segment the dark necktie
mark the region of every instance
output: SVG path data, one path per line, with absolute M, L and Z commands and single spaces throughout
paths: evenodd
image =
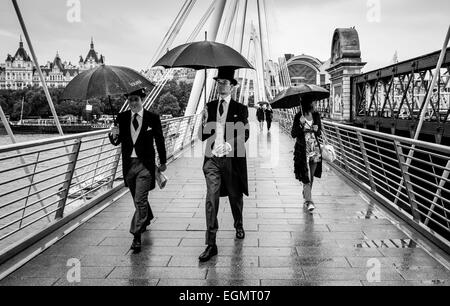
M 220 100 L 219 112 L 220 116 L 222 116 L 224 112 L 223 102 L 224 104 L 225 100 L 222 99 L 223 100 Z
M 136 112 L 133 117 L 134 117 L 133 119 L 133 123 L 132 121 L 135 130 L 137 130 L 139 126 L 139 123 L 137 119 L 138 114 Z

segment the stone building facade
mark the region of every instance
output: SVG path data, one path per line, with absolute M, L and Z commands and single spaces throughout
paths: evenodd
M 22 40 L 20 38 L 19 47 L 13 56 L 8 54 L 4 63 L 0 65 L 0 89 L 6 89 L 17 90 L 35 86 L 42 87 L 42 83 L 39 77 L 38 71 L 31 58 L 25 49 Z M 45 66 L 40 67 L 47 84 L 51 88 L 59 88 L 64 87 L 76 76 L 80 73 L 86 70 L 97 67 L 105 62 L 104 56 L 97 53 L 94 48 L 95 47 L 92 38 L 90 48 L 84 60 L 81 55 L 78 65 L 74 65 L 70 62 L 65 61 L 63 62 L 58 52 L 53 60 L 48 62 Z

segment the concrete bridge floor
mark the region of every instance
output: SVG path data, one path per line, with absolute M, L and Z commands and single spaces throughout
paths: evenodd
M 316 180 L 313 193 L 317 209 L 311 214 L 302 207 L 301 184 L 294 179 L 292 156 L 294 141 L 281 131 L 275 122 L 271 133 L 258 131 L 254 123 L 249 148 L 248 168 L 250 195 L 244 199 L 244 223 L 246 238 L 242 241 L 236 240 L 228 199 L 221 199 L 218 240 L 219 255 L 206 263 L 198 263 L 198 256 L 204 249 L 204 198 L 206 189 L 202 168 L 203 157 L 182 155 L 170 165 L 167 174 L 170 179 L 167 189 L 151 191 L 150 202 L 156 218 L 143 236 L 143 246 L 141 254 L 132 254 L 130 250 L 131 236 L 128 231 L 131 216 L 134 210 L 129 192 L 39 255 L 2 280 L 0 285 L 159 285 L 290 285 L 449 285 L 450 273 L 433 255 L 433 250 L 423 246 L 418 239 L 411 236 L 404 224 L 396 220 L 326 164 L 322 179 Z M 73 257 L 81 263 L 80 283 L 69 283 L 67 276 L 70 268 L 67 264 Z M 380 266 L 379 274 L 373 270 Z M 198 143 L 195 149 L 201 153 Z

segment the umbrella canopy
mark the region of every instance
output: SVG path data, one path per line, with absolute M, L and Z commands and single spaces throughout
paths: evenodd
M 330 95 L 329 91 L 319 86 L 310 84 L 302 84 L 300 85 L 287 88 L 289 89 L 284 90 L 274 97 L 274 98 L 270 106 L 274 109 L 281 108 L 290 108 L 300 106 L 302 102 L 311 102 L 320 100 L 328 98 Z
M 154 64 L 154 67 L 159 66 L 166 68 L 190 68 L 198 70 L 202 69 L 219 68 L 225 68 L 236 69 L 245 68 L 254 69 L 247 59 L 234 49 L 224 44 L 210 41 L 200 41 L 181 45 L 169 51 Z
M 149 90 L 151 90 L 155 85 L 138 72 L 130 68 L 117 66 L 100 65 L 100 66 L 81 73 L 69 82 L 63 93 L 63 99 L 85 100 L 122 94 L 126 94 L 142 88 Z

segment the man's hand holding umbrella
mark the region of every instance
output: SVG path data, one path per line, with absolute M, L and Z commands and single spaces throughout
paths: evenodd
M 113 137 L 113 138 L 117 139 L 118 138 L 120 133 L 118 125 L 113 125 L 111 128 L 110 132 Z

